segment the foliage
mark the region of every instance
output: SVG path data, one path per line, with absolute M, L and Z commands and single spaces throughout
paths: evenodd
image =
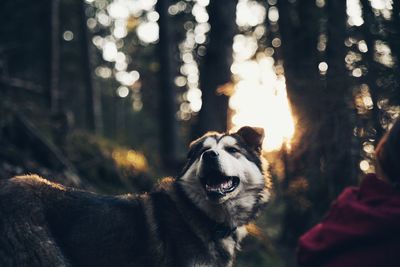
M 91 184 L 95 186 L 97 190 L 110 193 L 123 192 L 139 192 L 148 191 L 152 186 L 152 179 L 148 177 L 149 171 L 147 161 L 142 153 L 122 147 L 104 138 L 94 136 L 84 132 L 74 132 L 69 135 L 66 142 L 65 151 L 67 156 L 76 167 L 81 176 Z

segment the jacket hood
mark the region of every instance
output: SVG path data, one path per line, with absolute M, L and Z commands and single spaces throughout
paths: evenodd
M 301 237 L 298 246 L 298 261 L 300 266 L 395 266 L 390 264 L 395 256 L 397 266 L 400 266 L 400 192 L 390 185 L 380 180 L 373 174 L 369 174 L 364 179 L 359 188 L 353 187 L 347 188 L 332 205 L 328 214 L 324 219 Z M 375 264 L 383 259 L 386 264 Z

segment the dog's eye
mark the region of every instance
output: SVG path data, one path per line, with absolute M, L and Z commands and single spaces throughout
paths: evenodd
M 237 148 L 233 147 L 226 147 L 225 149 L 228 153 L 232 153 L 232 154 L 240 152 Z

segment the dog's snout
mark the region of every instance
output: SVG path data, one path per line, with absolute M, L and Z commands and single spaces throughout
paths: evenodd
M 211 150 L 204 152 L 203 157 L 203 159 L 206 161 L 212 161 L 218 158 L 219 155 L 217 151 L 213 150 Z

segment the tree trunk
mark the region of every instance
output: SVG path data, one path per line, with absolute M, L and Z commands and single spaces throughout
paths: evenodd
M 282 41 L 282 54 L 285 73 L 288 96 L 296 115 L 301 123 L 307 124 L 310 116 L 315 116 L 317 105 L 319 101 L 312 101 L 320 98 L 320 90 L 326 85 L 320 78 L 318 71 L 318 52 L 316 49 L 319 30 L 319 12 L 315 5 L 314 1 L 299 1 L 302 3 L 293 4 L 287 0 L 277 2 L 280 16 L 279 22 L 279 30 Z
M 397 69 L 399 72 L 400 68 L 400 61 L 399 63 L 400 57 L 400 1 L 398 0 L 394 0 L 393 3 L 392 25 L 392 32 L 389 37 L 389 44 L 391 48 L 393 57 L 395 58 Z
M 102 134 L 103 130 L 102 112 L 101 93 L 95 85 L 95 80 L 93 76 L 92 52 L 91 38 L 90 33 L 88 30 L 86 22 L 87 22 L 87 18 L 85 12 L 86 5 L 84 0 L 80 0 L 81 8 L 80 6 L 81 32 L 81 45 L 82 55 L 83 69 L 85 73 L 84 78 L 85 87 L 86 91 L 86 115 L 87 123 L 89 130 L 96 134 Z
M 352 151 L 355 145 L 354 141 L 353 128 L 355 124 L 355 112 L 353 107 L 354 103 L 350 86 L 350 78 L 345 63 L 345 58 L 347 53 L 347 49 L 344 43 L 347 36 L 347 24 L 346 1 L 340 1 L 330 0 L 327 2 L 328 18 L 328 35 L 327 58 L 328 67 L 327 78 L 327 90 L 323 105 L 324 113 L 327 114 L 321 128 L 321 141 L 325 140 L 329 140 L 325 147 L 326 151 L 323 156 L 326 166 L 325 176 L 329 182 L 330 199 L 334 199 L 343 189 L 345 186 L 357 183 L 357 179 L 358 169 L 352 156 Z
M 366 75 L 365 79 L 369 87 L 372 101 L 373 101 L 372 118 L 373 125 L 376 131 L 375 144 L 379 141 L 383 134 L 384 130 L 380 122 L 380 111 L 378 107 L 378 100 L 379 88 L 376 84 L 376 79 L 379 75 L 379 71 L 377 65 L 374 59 L 374 43 L 375 39 L 370 29 L 371 25 L 373 25 L 375 16 L 368 0 L 361 0 L 362 10 L 362 15 L 365 22 L 361 27 L 361 30 L 364 36 L 365 41 L 367 45 L 368 49 L 366 53 L 366 61 L 368 72 Z
M 52 115 L 58 116 L 61 108 L 61 102 L 60 83 L 59 85 L 60 77 L 60 0 L 50 0 L 51 9 L 50 14 L 51 14 L 50 19 L 51 50 L 50 51 L 50 79 L 49 88 L 50 104 L 50 108 Z
M 315 1 L 287 1 L 278 1 L 279 15 L 279 28 L 282 41 L 282 51 L 288 96 L 293 108 L 294 113 L 298 120 L 298 125 L 292 152 L 287 158 L 291 167 L 289 175 L 294 182 L 299 179 L 307 179 L 308 187 L 304 196 L 311 206 L 301 208 L 300 197 L 289 191 L 293 181 L 286 183 L 289 188 L 283 188 L 287 193 L 287 206 L 285 222 L 284 239 L 290 243 L 295 244 L 298 236 L 323 216 L 332 201 L 347 183 L 354 183 L 355 170 L 354 161 L 352 157 L 355 145 L 352 133 L 355 118 L 351 105 L 351 96 L 349 89 L 349 81 L 344 59 L 347 51 L 344 42 L 347 35 L 346 20 L 346 1 L 329 0 L 326 7 L 320 8 L 315 5 Z M 320 34 L 325 34 L 328 38 L 326 50 L 317 51 L 317 45 Z M 327 75 L 320 75 L 319 65 L 324 60 L 328 65 Z M 327 14 L 328 20 L 322 20 Z
M 177 111 L 177 97 L 176 92 L 177 90 L 174 84 L 174 79 L 176 67 L 176 62 L 173 55 L 176 53 L 176 48 L 174 45 L 174 41 L 171 37 L 170 20 L 168 12 L 168 8 L 170 4 L 169 0 L 157 1 L 156 9 L 160 16 L 159 21 L 159 38 L 158 49 L 160 64 L 159 77 L 160 81 L 160 129 L 161 149 L 162 161 L 166 170 L 174 170 L 179 162 L 179 149 L 180 145 L 179 140 L 179 125 L 176 117 Z
M 199 113 L 197 123 L 195 127 L 195 138 L 210 130 L 219 131 L 227 131 L 228 97 L 229 96 L 217 92 L 217 89 L 224 84 L 231 82 L 231 73 L 230 68 L 233 60 L 232 55 L 233 51 L 232 48 L 233 40 L 236 30 L 236 12 L 237 0 L 229 0 L 227 1 L 211 1 L 208 7 L 209 21 L 211 28 L 208 36 L 209 40 L 206 53 L 200 65 L 200 85 L 202 92 L 202 107 Z
M 288 97 L 291 103 L 293 112 L 296 117 L 299 125 L 294 142 L 293 153 L 287 156 L 288 166 L 291 166 L 287 173 L 291 180 L 282 183 L 286 205 L 284 228 L 282 237 L 285 243 L 295 246 L 299 235 L 310 225 L 311 218 L 322 212 L 320 202 L 313 201 L 312 196 L 321 196 L 320 161 L 320 150 L 318 136 L 321 121 L 324 115 L 321 111 L 320 102 L 324 94 L 325 81 L 321 79 L 318 70 L 318 61 L 319 55 L 316 49 L 318 38 L 321 12 L 315 5 L 315 1 L 301 1 L 296 3 L 287 0 L 278 2 L 279 16 L 279 32 L 282 40 L 281 51 L 285 74 Z M 310 208 L 299 208 L 299 197 L 289 192 L 290 185 L 301 177 L 305 177 L 309 184 L 308 193 L 314 206 Z

